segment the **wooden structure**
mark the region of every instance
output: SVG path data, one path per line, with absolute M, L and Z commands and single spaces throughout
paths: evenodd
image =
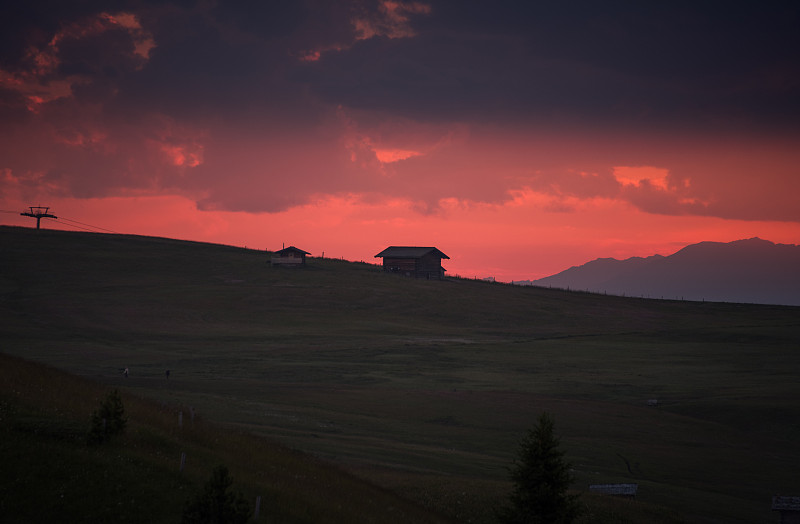
M 306 257 L 309 253 L 293 246 L 289 246 L 274 253 L 271 259 L 271 266 L 279 266 L 298 267 L 305 266 L 306 262 Z
M 772 510 L 780 512 L 780 524 L 800 524 L 800 496 L 774 496 L 772 502 Z
M 374 256 L 378 258 L 383 258 L 383 267 L 384 271 L 417 278 L 432 279 L 440 280 L 444 278 L 445 269 L 441 265 L 441 260 L 450 258 L 435 247 L 423 247 L 391 246 Z
M 618 496 L 622 497 L 635 498 L 638 488 L 638 484 L 631 483 L 629 484 L 598 484 L 590 485 L 589 488 L 590 492 L 608 495 Z

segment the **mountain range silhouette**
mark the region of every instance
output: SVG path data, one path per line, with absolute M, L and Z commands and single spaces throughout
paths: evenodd
M 634 257 L 623 260 L 601 258 L 541 279 L 517 283 L 528 283 L 533 285 L 638 297 L 702 301 L 750 303 L 800 306 L 800 246 L 792 244 L 777 244 L 756 237 L 727 243 L 715 242 L 702 242 L 690 245 L 669 256 Z

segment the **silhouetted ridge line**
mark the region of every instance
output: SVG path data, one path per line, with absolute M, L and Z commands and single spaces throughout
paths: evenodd
M 623 260 L 608 258 L 597 259 L 580 266 L 574 266 L 555 275 L 532 281 L 533 285 L 648 298 L 788 305 L 800 305 L 800 246 L 792 244 L 778 244 L 755 237 L 726 243 L 705 241 L 687 246 L 668 256 L 633 257 Z

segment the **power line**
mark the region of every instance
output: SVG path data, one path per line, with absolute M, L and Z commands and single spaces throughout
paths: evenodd
M 80 225 L 85 226 L 99 230 L 105 231 L 110 233 L 119 234 L 118 232 L 108 229 L 88 224 L 74 220 L 66 218 L 62 216 L 58 219 L 60 220 L 64 220 L 69 222 L 73 222 Z M 79 226 L 75 226 L 73 227 L 77 227 Z
M 95 232 L 97 231 L 88 228 L 68 223 L 63 223 L 63 226 L 77 229 L 89 232 Z
M 42 218 L 52 218 L 60 221 L 63 225 L 90 232 L 102 231 L 115 234 L 121 234 L 116 231 L 71 219 L 62 216 L 58 217 L 49 213 L 49 207 L 34 206 L 29 208 L 29 212 L 18 213 L 23 216 L 27 216 L 37 218 L 37 230 L 39 227 L 39 223 Z M 0 210 L 0 212 L 17 214 L 17 211 L 4 210 Z

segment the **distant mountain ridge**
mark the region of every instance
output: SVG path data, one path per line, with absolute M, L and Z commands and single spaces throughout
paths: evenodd
M 800 305 L 800 246 L 792 244 L 777 244 L 756 237 L 727 243 L 705 242 L 689 245 L 669 256 L 634 257 L 623 260 L 600 258 L 580 266 L 574 266 L 557 274 L 537 280 L 522 282 L 534 285 L 638 297 L 788 305 Z

